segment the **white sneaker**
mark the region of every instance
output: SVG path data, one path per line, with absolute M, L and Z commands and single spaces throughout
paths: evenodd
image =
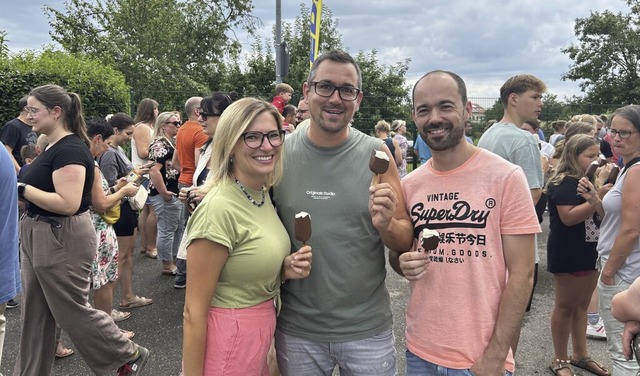
M 593 325 L 588 323 L 586 331 L 586 335 L 588 338 L 601 339 L 606 339 L 606 332 L 602 319 L 601 317 L 595 325 Z

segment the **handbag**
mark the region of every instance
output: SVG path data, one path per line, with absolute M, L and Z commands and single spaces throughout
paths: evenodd
M 107 224 L 112 225 L 116 223 L 120 217 L 120 202 L 119 202 L 114 205 L 114 206 L 103 213 L 99 213 L 100 215 Z
M 132 209 L 135 210 L 141 210 L 144 206 L 146 202 L 148 197 L 148 193 L 146 188 L 142 185 L 140 185 L 136 194 L 133 196 L 127 198 Z

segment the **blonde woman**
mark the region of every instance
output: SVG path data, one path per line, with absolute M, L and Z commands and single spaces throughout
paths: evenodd
M 158 256 L 163 263 L 162 275 L 175 275 L 177 269 L 175 262 L 181 237 L 185 226 L 181 220 L 184 206 L 177 198 L 179 192 L 178 183 L 180 172 L 172 164 L 172 159 L 175 152 L 175 138 L 181 123 L 179 117 L 173 112 L 164 112 L 157 116 L 154 131 L 155 137 L 149 148 L 149 160 L 156 162 L 150 169 L 149 174 L 151 182 L 149 186 L 149 197 L 154 210 L 157 215 L 157 243 Z
M 188 278 L 185 298 L 183 363 L 185 376 L 202 375 L 240 374 L 268 376 L 267 354 L 274 334 L 280 286 L 285 280 L 303 278 L 309 275 L 311 267 L 311 247 L 305 246 L 290 255 L 290 242 L 286 231 L 279 219 L 267 191 L 282 175 L 281 153 L 284 136 L 280 115 L 271 104 L 255 98 L 245 98 L 231 104 L 220 117 L 215 135 L 208 179 L 205 185 L 208 192 L 191 217 L 187 226 Z
M 398 167 L 398 172 L 401 179 L 407 174 L 406 170 L 407 166 L 406 158 L 408 150 L 408 141 L 406 137 L 407 128 L 405 120 L 394 120 L 391 125 L 392 130 L 395 134 L 393 138 L 398 144 L 401 151 L 402 163 Z

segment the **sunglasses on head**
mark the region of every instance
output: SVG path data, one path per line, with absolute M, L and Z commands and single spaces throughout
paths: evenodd
M 201 116 L 203 121 L 206 121 L 208 117 L 220 117 L 220 114 L 206 114 L 202 109 L 199 113 L 199 116 Z

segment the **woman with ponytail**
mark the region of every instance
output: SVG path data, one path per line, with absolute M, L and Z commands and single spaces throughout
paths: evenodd
M 88 210 L 91 203 L 91 192 L 94 179 L 94 160 L 89 148 L 90 144 L 82 111 L 80 97 L 56 85 L 45 85 L 33 89 L 28 97 L 26 110 L 34 131 L 47 135 L 49 145 L 32 164 L 18 187 L 19 198 L 28 204 L 20 223 L 23 291 L 23 311 L 22 336 L 13 375 L 50 375 L 54 359 L 56 322 L 66 331 L 80 354 L 94 373 L 100 375 L 108 373 L 119 367 L 121 374 L 125 375 L 128 370 L 142 368 L 148 359 L 149 351 L 128 340 L 118 328 L 108 313 L 92 308 L 88 303 L 91 267 L 97 244 L 96 233 Z

